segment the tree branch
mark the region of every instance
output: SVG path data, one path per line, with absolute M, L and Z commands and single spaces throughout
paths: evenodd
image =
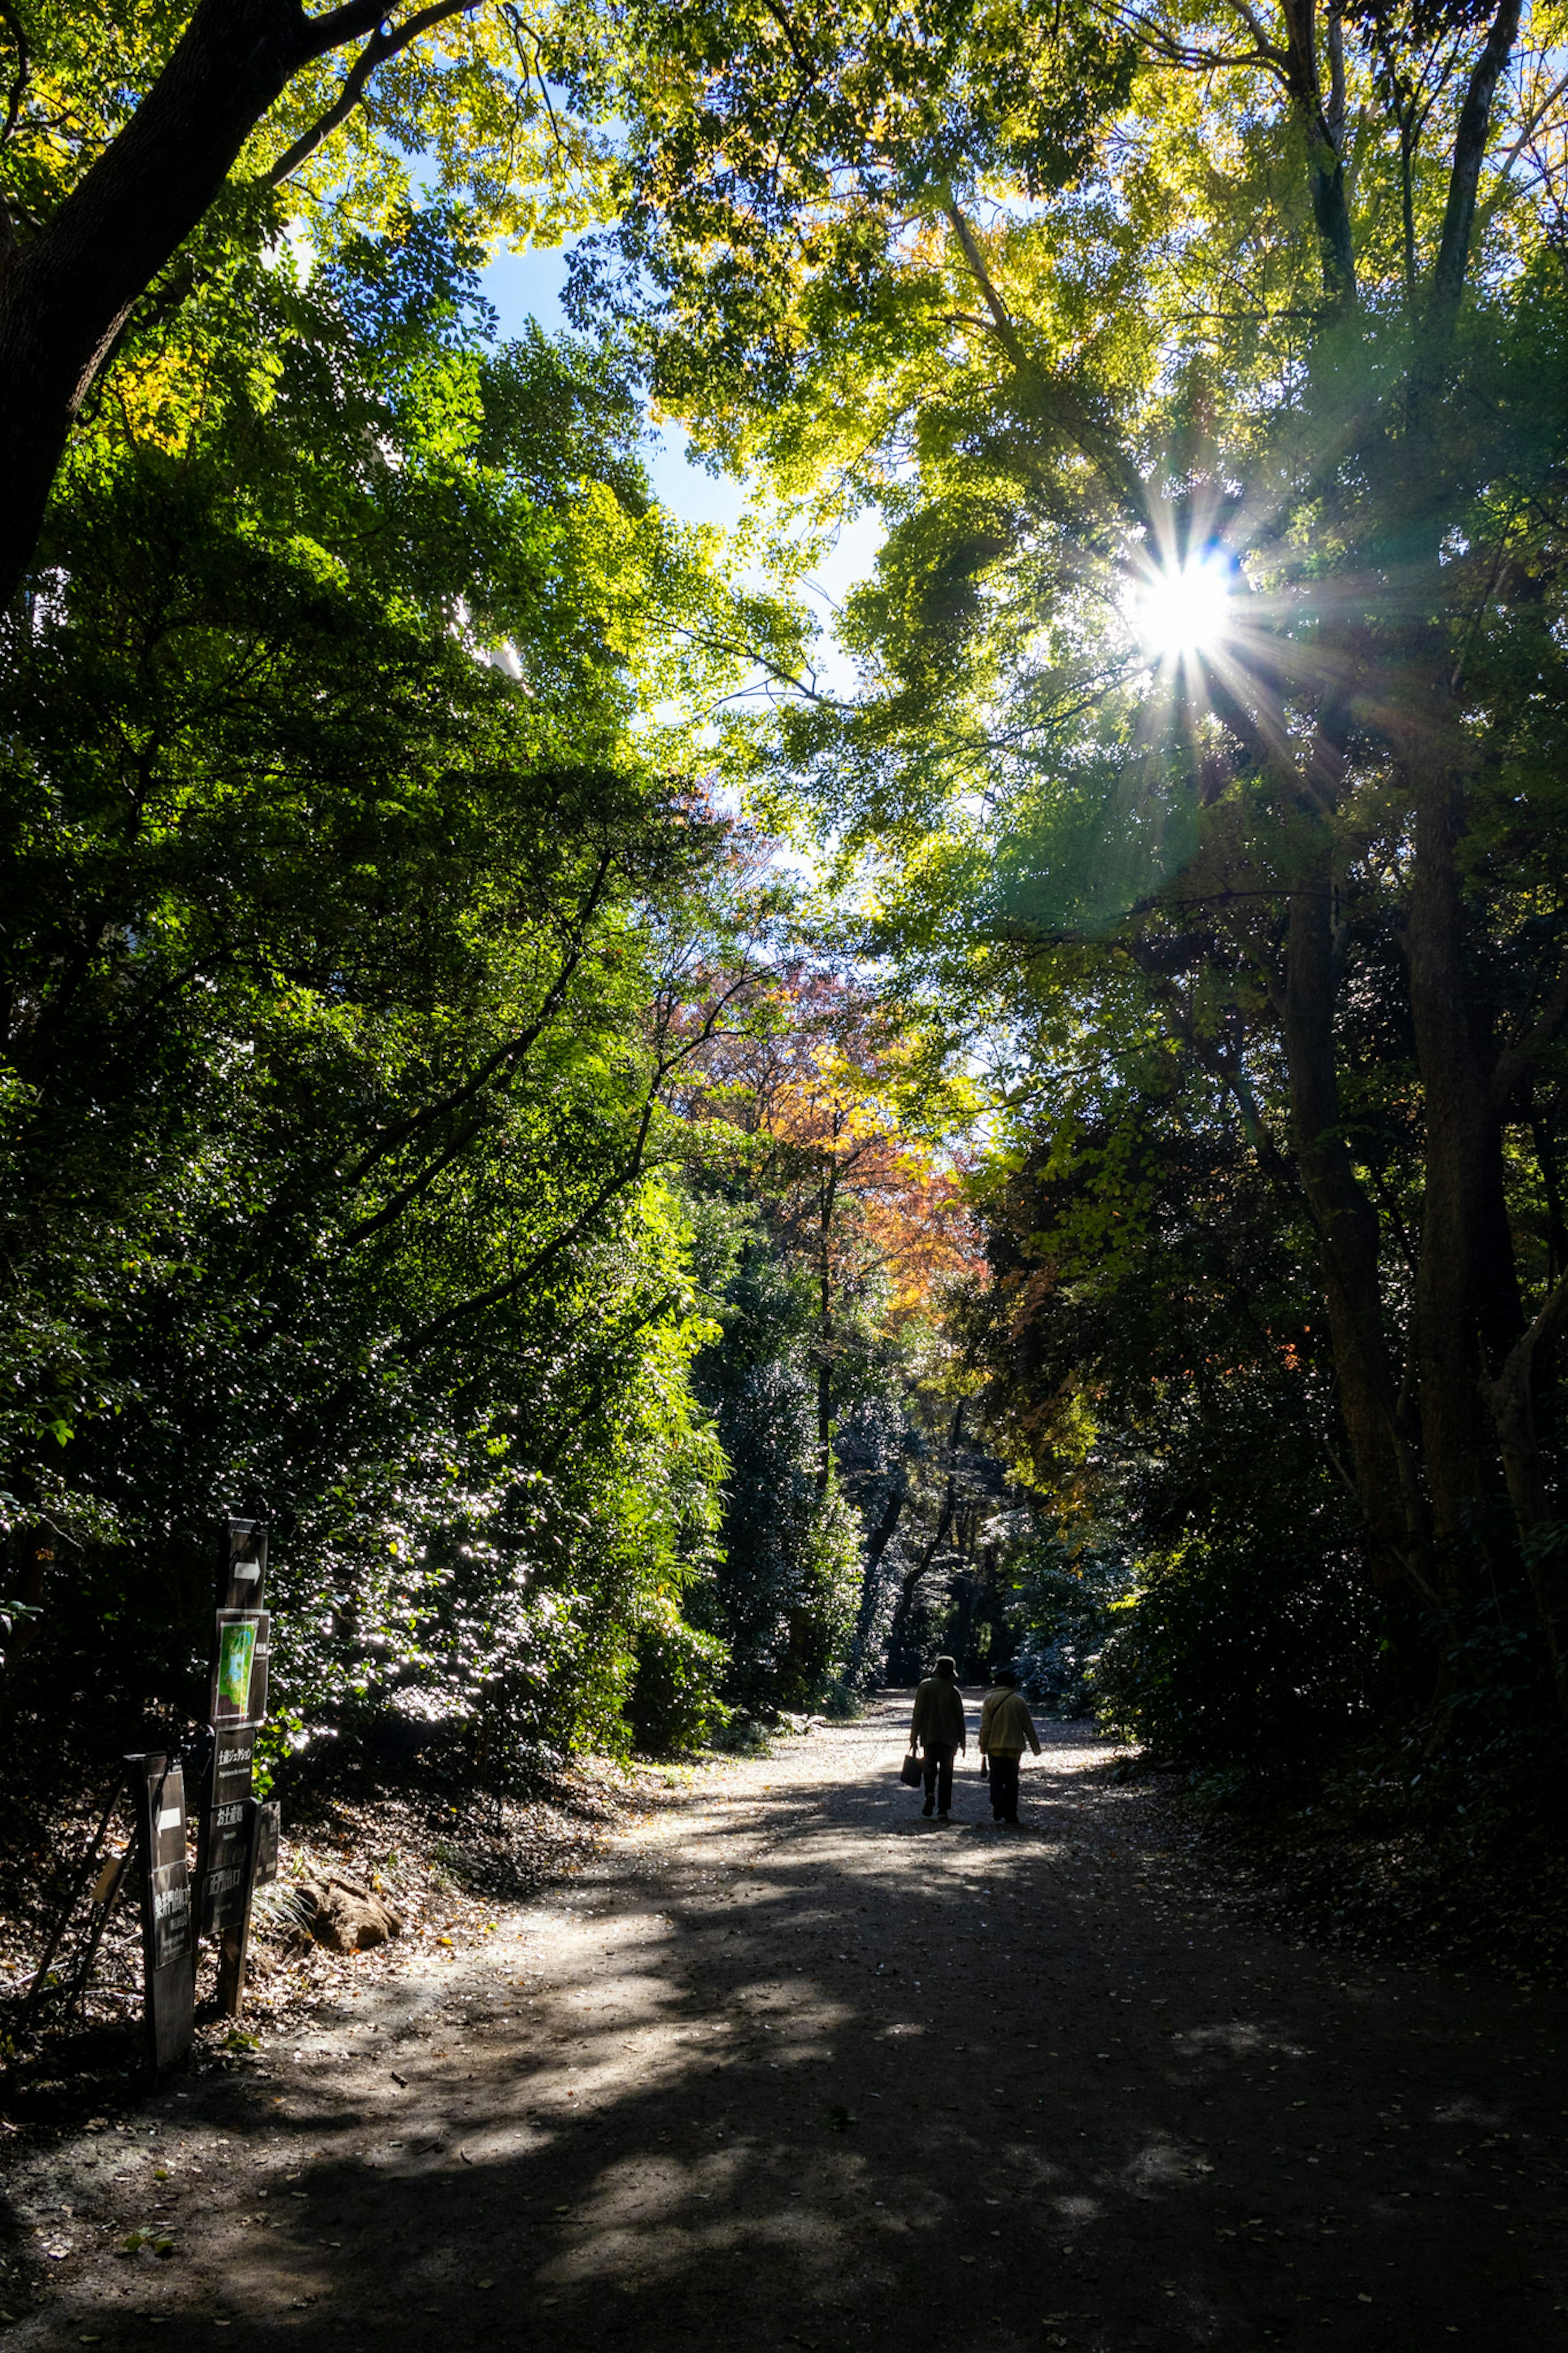
M 300 45 L 299 62 L 309 63 L 374 30 L 386 14 L 384 0 L 345 0 L 345 4 L 315 17 L 305 16 L 297 6 L 294 12 L 305 27 L 305 37 Z
M 723 1010 L 751 977 L 743 974 L 731 984 L 707 1013 L 699 1030 L 672 1053 L 659 1055 L 644 1098 L 632 1146 L 624 1164 L 603 1183 L 577 1218 L 532 1255 L 518 1271 L 436 1315 L 391 1345 L 386 1354 L 394 1357 L 417 1356 L 456 1324 L 514 1297 L 588 1230 L 595 1220 L 638 1178 L 646 1164 L 647 1144 L 659 1095 L 671 1072 L 711 1039 Z
M 482 0 L 437 0 L 400 25 L 378 24 L 351 69 L 335 102 L 315 124 L 300 135 L 266 174 L 267 185 L 281 185 L 358 106 L 378 66 L 405 49 L 432 26 L 448 18 L 471 12 Z
M 612 853 L 603 850 L 593 881 L 577 911 L 574 925 L 579 934 L 532 1019 L 517 1035 L 501 1042 L 463 1082 L 438 1101 L 395 1124 L 376 1137 L 342 1180 L 347 1187 L 359 1184 L 379 1160 L 472 1099 L 503 1065 L 527 1053 L 560 1005 L 584 952 L 582 938 L 600 903 L 613 864 Z
M 1478 191 L 1497 84 L 1517 37 L 1521 0 L 1500 0 L 1486 41 L 1472 69 L 1459 116 L 1437 259 L 1433 270 L 1427 322 L 1428 336 L 1439 346 L 1447 342 L 1457 317 L 1468 266 Z
M 1494 1067 L 1489 1090 L 1492 1112 L 1501 1113 L 1517 1083 L 1535 1059 L 1555 1041 L 1568 1018 L 1568 966 L 1564 967 L 1537 1021 L 1524 1036 L 1504 1049 Z
M 1249 0 L 1229 0 L 1233 10 L 1245 23 L 1256 44 L 1258 56 L 1279 69 L 1288 70 L 1289 62 L 1288 56 L 1277 48 L 1268 39 L 1262 25 Z
M 1026 348 L 1003 299 L 991 278 L 973 228 L 950 193 L 942 206 L 958 239 L 967 265 L 989 312 L 992 329 L 1021 380 L 1034 386 L 1057 424 L 1098 470 L 1104 482 L 1140 528 L 1150 529 L 1154 519 L 1149 495 L 1141 474 L 1114 435 L 1095 421 L 1080 390 L 1041 366 Z

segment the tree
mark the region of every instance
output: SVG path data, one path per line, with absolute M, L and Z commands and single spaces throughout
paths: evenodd
M 696 1366 L 698 1388 L 712 1407 L 730 1468 L 725 1490 L 722 1630 L 737 1661 L 737 1691 L 753 1705 L 766 1689 L 820 1698 L 826 1683 L 880 1667 L 904 1515 L 919 1516 L 924 1392 L 949 1376 L 939 1328 L 945 1295 L 977 1265 L 959 1170 L 931 1145 L 926 1128 L 950 1121 L 960 1089 L 925 1090 L 861 983 L 803 956 L 772 976 L 748 1025 L 717 1039 L 692 1060 L 680 1100 L 702 1135 L 692 1175 L 708 1230 L 730 1253 L 721 1262 L 711 1244 L 710 1286 L 724 1333 Z
M 1058 1096 L 1046 1117 L 1015 1116 L 1009 1155 L 988 1170 L 984 1209 L 993 1280 L 969 1313 L 969 1345 L 990 1377 L 981 1409 L 1014 1478 L 1047 1505 L 1007 1545 L 1002 1576 L 1023 1619 L 1024 1654 L 1042 1694 L 1098 1709 L 1171 1758 L 1268 1766 L 1319 1758 L 1366 1718 L 1375 1699 L 1402 1701 L 1397 1662 L 1412 1646 L 1396 1602 L 1379 1614 L 1365 1586 L 1309 1221 L 1285 1218 L 1223 1088 L 1174 1055 L 1152 1020 L 1142 1039 L 1125 1038 L 1119 1068 Z
M 656 379 L 718 448 L 756 454 L 787 490 L 879 500 L 892 524 L 877 580 L 851 601 L 847 627 L 866 685 L 847 707 L 804 685 L 784 740 L 786 780 L 811 776 L 845 871 L 859 858 L 878 904 L 868 944 L 901 960 L 904 999 L 973 1039 L 982 987 L 1005 1088 L 1061 1092 L 1066 1069 L 1110 1085 L 1128 1025 L 1153 1018 L 1182 1060 L 1223 1091 L 1284 1216 L 1309 1225 L 1368 1575 L 1410 1635 L 1425 1620 L 1450 1680 L 1494 1583 L 1531 1592 L 1542 1664 L 1567 1705 L 1551 1356 L 1568 1298 L 1542 1204 L 1555 1189 L 1557 1075 L 1568 1000 L 1554 778 L 1562 707 L 1563 95 L 1551 22 L 1497 8 L 1325 15 L 1289 0 L 1278 10 L 1130 11 L 1136 62 L 1124 111 L 1108 66 L 1081 104 L 1079 142 L 1047 171 L 1016 131 L 1063 105 L 1058 49 L 1017 26 L 975 74 L 927 78 L 948 57 L 913 35 L 837 78 L 819 54 L 758 39 L 718 87 L 636 117 L 632 160 L 642 198 L 615 248 L 661 289 L 643 328 Z M 1150 655 L 1138 596 L 1215 592 L 1229 617 L 1221 638 Z M 792 263 L 762 287 L 752 263 L 761 224 L 784 218 Z M 601 249 L 600 299 L 635 300 Z
M 783 975 L 768 994 L 766 1022 L 715 1042 L 696 1058 L 689 1104 L 732 1120 L 757 1147 L 748 1157 L 752 1178 L 767 1199 L 773 1233 L 800 1265 L 809 1269 L 815 1301 L 816 1478 L 819 1493 L 826 1491 L 832 1463 L 836 1366 L 843 1348 L 842 1311 L 877 1293 L 893 1319 L 931 1312 L 941 1290 L 973 1270 L 973 1240 L 957 1168 L 945 1166 L 911 1114 L 942 1130 L 957 1118 L 962 1089 L 923 1090 L 867 987 L 828 969 L 797 966 Z
M 687 1372 L 706 1336 L 669 1170 L 682 1134 L 665 1098 L 744 984 L 751 935 L 766 920 L 682 755 L 726 672 L 700 649 L 730 617 L 707 541 L 679 533 L 650 501 L 636 457 L 637 407 L 605 364 L 572 343 L 493 346 L 461 240 L 438 211 L 353 242 L 309 277 L 247 261 L 174 316 L 74 446 L 52 525 L 60 572 L 11 622 L 5 685 L 5 1245 L 8 1385 L 0 1479 L 24 1533 L 43 1524 L 72 1555 L 47 1595 L 52 1654 L 79 1680 L 80 1626 L 111 1630 L 93 1669 L 122 1677 L 121 1699 L 182 1694 L 208 1568 L 199 1530 L 227 1507 L 264 1512 L 280 1536 L 279 1721 L 362 1728 L 391 1707 L 483 1747 L 489 1770 L 580 1733 L 613 1738 L 639 1630 L 710 1568 L 718 1459 Z
M 487 223 L 517 230 L 537 214 L 574 210 L 573 179 L 594 176 L 590 144 L 550 107 L 542 30 L 492 0 L 429 0 L 401 9 L 354 0 L 309 15 L 299 0 L 201 0 L 188 15 L 177 0 L 110 20 L 99 7 L 5 8 L 0 25 L 11 58 L 0 157 L 0 607 L 11 601 L 32 558 L 49 491 L 74 422 L 145 308 L 158 319 L 214 269 L 235 240 L 256 249 L 329 192 L 345 162 L 358 227 L 377 226 L 407 188 L 392 143 L 439 152 L 449 189 L 477 185 Z M 315 187 L 297 175 L 314 164 Z M 274 197 L 289 184 L 288 209 Z

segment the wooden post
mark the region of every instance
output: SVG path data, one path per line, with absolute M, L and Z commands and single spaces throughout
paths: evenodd
M 218 1924 L 218 1957 L 217 1999 L 220 2010 L 231 2018 L 240 2015 L 245 1988 L 254 1894 L 255 1831 L 258 1809 L 254 1798 L 244 1800 L 237 1843 L 238 1857 L 233 1895 Z
M 225 2014 L 237 2015 L 243 2000 L 257 1860 L 257 1807 L 253 1794 L 255 1736 L 266 1714 L 270 1616 L 260 1607 L 267 1568 L 268 1531 L 254 1521 L 227 1522 L 218 1589 L 209 1703 L 213 1748 L 200 1853 L 200 1930 L 218 1939 L 218 2002 Z
M 142 1753 L 128 1757 L 136 1818 L 138 1866 L 142 1895 L 145 2025 L 149 2063 L 154 2079 L 188 2060 L 194 2036 L 194 1927 L 186 1851 L 186 1823 L 182 1767 L 162 1753 Z

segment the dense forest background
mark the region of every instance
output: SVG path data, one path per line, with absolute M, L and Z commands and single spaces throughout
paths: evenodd
M 237 1512 L 272 1528 L 273 1773 L 435 1770 L 460 1787 L 516 1789 L 574 1750 L 675 1752 L 914 1675 L 943 1646 L 972 1673 L 1016 1655 L 1034 1694 L 1229 1786 L 1343 1775 L 1423 1806 L 1557 1785 L 1568 1696 L 1565 739 L 1568 735 L 1568 92 L 1562 7 L 1438 0 L 1017 8 L 679 0 L 300 10 L 279 0 L 156 0 L 112 12 L 20 0 L 3 9 L 0 468 L 5 474 L 0 1086 L 4 1736 L 108 1755 L 199 1713 L 217 1523 Z M 482 275 L 508 245 L 568 248 L 570 331 L 503 338 Z M 744 489 L 746 521 L 727 533 L 661 505 L 647 461 L 658 419 Z M 808 582 L 839 533 L 873 520 L 880 553 L 828 620 Z

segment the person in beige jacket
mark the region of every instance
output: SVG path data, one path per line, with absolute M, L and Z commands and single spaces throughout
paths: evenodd
M 935 1809 L 942 1821 L 949 1819 L 955 1752 L 966 1749 L 966 1723 L 962 1693 L 957 1683 L 955 1660 L 946 1655 L 937 1658 L 932 1674 L 922 1681 L 916 1690 L 910 1737 L 910 1748 L 924 1748 L 924 1802 L 921 1814 L 929 1818 Z
M 994 1821 L 1016 1825 L 1018 1821 L 1020 1757 L 1026 1744 L 1036 1756 L 1040 1755 L 1040 1745 L 1026 1704 L 1017 1689 L 1017 1677 L 1009 1668 L 994 1671 L 993 1686 L 983 1702 L 979 1732 L 979 1748 L 983 1761 L 987 1764 Z

